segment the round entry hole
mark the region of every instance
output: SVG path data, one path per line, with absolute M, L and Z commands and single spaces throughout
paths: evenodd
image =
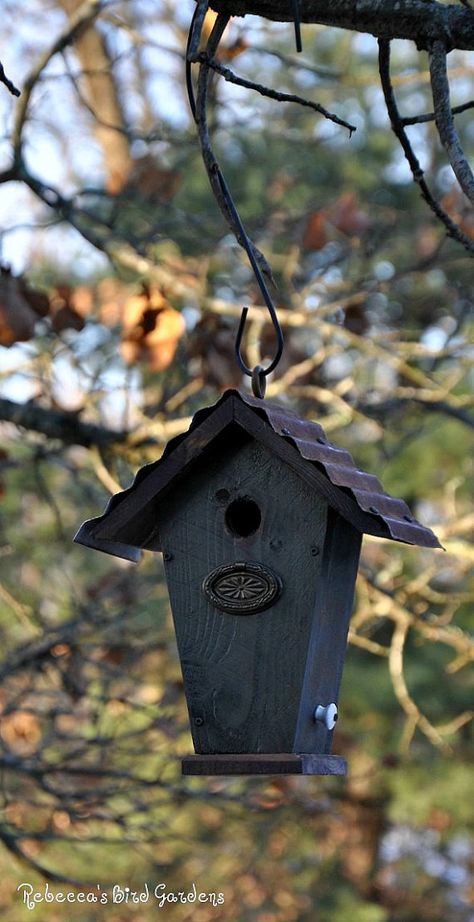
M 242 497 L 232 502 L 227 508 L 225 517 L 226 525 L 233 534 L 240 537 L 246 537 L 255 533 L 259 528 L 261 521 L 261 513 L 257 503 L 247 497 Z

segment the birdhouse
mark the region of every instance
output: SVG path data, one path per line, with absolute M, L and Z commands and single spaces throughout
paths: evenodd
M 330 443 L 320 425 L 300 418 L 280 407 L 229 389 L 214 406 L 196 413 L 188 432 L 170 441 L 159 460 L 140 469 L 132 486 L 112 498 L 104 514 L 83 524 L 74 540 L 80 543 L 136 562 L 142 549 L 162 552 L 178 644 L 195 753 L 183 760 L 183 774 L 346 774 L 345 760 L 330 752 L 361 543 L 363 533 L 427 547 L 441 546 L 432 531 L 416 522 L 405 503 L 386 494 L 376 477 L 357 470 L 350 454 Z

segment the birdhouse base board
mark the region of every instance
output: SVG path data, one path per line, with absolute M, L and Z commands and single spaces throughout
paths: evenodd
M 287 775 L 291 774 L 306 775 L 347 775 L 347 764 L 344 758 L 337 755 L 280 753 L 272 754 L 200 754 L 188 756 L 182 760 L 182 775 Z

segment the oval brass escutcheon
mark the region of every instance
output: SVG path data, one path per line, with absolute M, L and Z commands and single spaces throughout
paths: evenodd
M 209 602 L 215 607 L 224 612 L 241 615 L 252 614 L 268 608 L 279 598 L 282 588 L 281 579 L 267 567 L 261 564 L 240 562 L 220 566 L 213 570 L 204 580 L 202 586 L 203 591 Z

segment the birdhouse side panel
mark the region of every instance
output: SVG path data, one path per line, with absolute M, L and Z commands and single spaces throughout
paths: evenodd
M 333 732 L 321 721 L 314 721 L 315 710 L 319 705 L 324 707 L 337 703 L 347 643 L 348 630 L 353 607 L 354 595 L 362 537 L 361 533 L 336 512 L 330 509 L 328 515 L 328 524 L 323 556 L 322 574 L 308 651 L 307 666 L 301 700 L 301 708 L 295 743 L 295 751 L 329 753 L 331 749 Z
M 317 588 L 321 578 L 321 561 L 326 529 L 327 505 L 293 471 L 258 442 L 240 430 L 201 460 L 173 494 L 160 505 L 158 522 L 195 749 L 199 753 L 263 753 L 292 752 Z

